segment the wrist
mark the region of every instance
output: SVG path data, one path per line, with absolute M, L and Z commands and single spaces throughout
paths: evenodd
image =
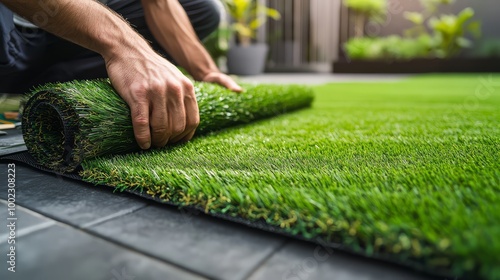
M 97 38 L 95 37 L 93 49 L 100 54 L 106 60 L 125 55 L 130 56 L 141 54 L 145 54 L 153 51 L 152 49 L 143 37 L 134 30 L 121 18 L 110 13 L 108 20 L 110 28 L 101 29 L 99 33 L 95 35 Z
M 144 39 L 137 34 L 130 34 L 129 37 L 118 38 L 110 42 L 99 52 L 103 57 L 107 61 L 116 58 L 125 56 L 130 57 L 139 57 L 144 56 L 150 53 L 154 53 L 153 49 L 149 45 Z

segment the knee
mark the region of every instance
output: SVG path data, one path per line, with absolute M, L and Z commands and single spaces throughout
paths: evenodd
M 221 19 L 221 13 L 224 12 L 224 7 L 220 1 L 221 0 L 206 0 L 208 1 L 204 1 L 204 2 L 206 6 L 206 10 L 208 19 L 207 25 L 211 32 L 215 31 L 218 27 L 220 23 Z
M 185 1 L 185 0 L 180 2 L 190 2 L 189 5 L 184 6 L 186 11 L 197 34 L 200 39 L 207 37 L 207 36 L 218 28 L 221 18 L 221 14 L 224 8 L 220 0 L 193 0 Z

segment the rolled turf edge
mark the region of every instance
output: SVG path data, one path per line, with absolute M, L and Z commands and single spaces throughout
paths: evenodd
M 76 81 L 63 83 L 47 84 L 34 89 L 30 94 L 23 111 L 22 126 L 24 140 L 28 150 L 38 163 L 45 167 L 61 173 L 74 171 L 83 160 L 103 155 L 127 153 L 140 150 L 134 137 L 129 107 L 115 91 L 107 79 Z M 200 122 L 195 135 L 203 134 L 236 125 L 243 124 L 310 106 L 314 98 L 311 88 L 298 85 L 245 85 L 246 91 L 240 94 L 232 92 L 218 85 L 199 82 L 195 82 L 195 91 L 200 113 Z

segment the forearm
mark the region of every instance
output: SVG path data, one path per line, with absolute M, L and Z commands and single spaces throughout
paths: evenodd
M 197 80 L 201 80 L 208 74 L 219 71 L 209 54 L 199 40 L 184 10 L 177 0 L 142 0 L 143 7 L 146 21 L 151 32 L 160 45 L 183 67 Z
M 157 147 L 162 147 L 167 144 L 191 139 L 199 122 L 198 108 L 194 89 L 190 80 L 186 77 L 173 65 L 153 51 L 149 44 L 128 25 L 124 20 L 101 4 L 92 0 L 40 0 L 28 1 L 0 0 L 4 4 L 13 11 L 25 17 L 46 30 L 68 40 L 99 53 L 104 57 L 109 78 L 112 85 L 129 106 L 136 141 L 142 149 L 148 149 L 152 146 Z M 42 10 L 40 3 L 51 5 L 54 9 L 50 16 L 42 23 L 36 22 L 37 16 Z
M 62 0 L 28 1 L 0 0 L 6 6 L 13 11 L 26 18 L 45 30 L 58 36 L 101 54 L 104 58 L 111 58 L 118 54 L 123 54 L 125 50 L 141 51 L 151 49 L 146 41 L 131 28 L 121 17 L 98 2 L 90 0 Z M 133 55 L 133 53 L 128 52 L 128 54 Z

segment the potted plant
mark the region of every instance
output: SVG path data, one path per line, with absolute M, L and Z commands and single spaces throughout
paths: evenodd
M 280 18 L 280 14 L 277 10 L 269 8 L 264 5 L 260 4 L 255 0 L 223 0 L 228 12 L 232 19 L 232 23 L 230 29 L 235 36 L 234 43 L 230 47 L 227 54 L 227 61 L 228 71 L 233 74 L 242 75 L 254 75 L 263 72 L 268 50 L 267 44 L 263 43 L 255 43 L 254 40 L 257 29 L 265 23 L 268 16 L 276 20 Z

